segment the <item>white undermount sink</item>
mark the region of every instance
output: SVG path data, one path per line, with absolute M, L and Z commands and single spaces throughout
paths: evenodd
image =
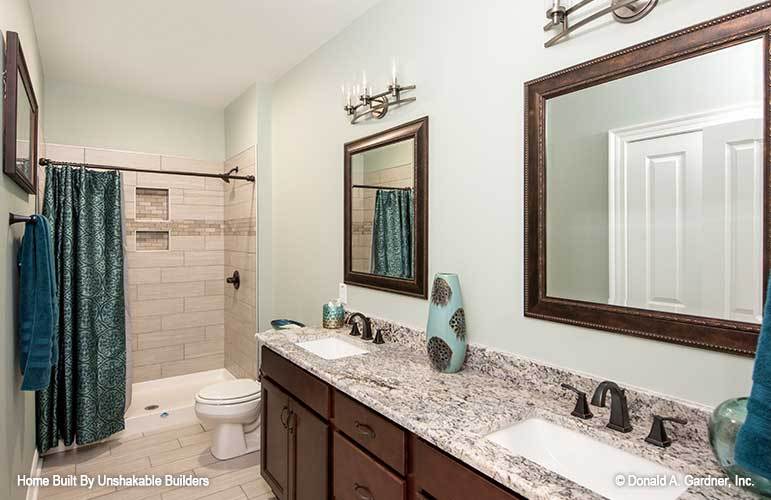
M 611 500 L 670 500 L 679 497 L 687 488 L 681 475 L 662 466 L 600 442 L 576 432 L 538 418 L 531 418 L 484 437 L 517 455 L 525 458 Z M 664 486 L 629 486 L 630 477 L 643 478 L 661 478 Z M 625 485 L 617 485 L 619 474 L 623 476 Z M 677 486 L 671 485 L 671 477 L 677 477 Z
M 367 351 L 340 339 L 333 337 L 297 343 L 298 346 L 324 359 L 332 360 L 369 353 Z

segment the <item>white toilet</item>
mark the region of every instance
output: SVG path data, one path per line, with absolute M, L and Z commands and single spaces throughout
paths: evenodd
M 220 460 L 226 460 L 258 450 L 260 441 L 261 407 L 261 386 L 259 382 L 249 379 L 238 379 L 206 386 L 196 395 L 195 410 L 197 416 L 202 422 L 213 426 L 211 453 Z

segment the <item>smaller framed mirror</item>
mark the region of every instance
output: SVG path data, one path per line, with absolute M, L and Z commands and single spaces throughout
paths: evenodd
M 38 105 L 17 32 L 8 31 L 5 69 L 4 120 L 3 140 L 4 148 L 3 171 L 28 193 L 36 194 Z
M 423 298 L 427 298 L 428 222 L 428 116 L 415 121 L 345 144 L 344 151 L 344 283 Z

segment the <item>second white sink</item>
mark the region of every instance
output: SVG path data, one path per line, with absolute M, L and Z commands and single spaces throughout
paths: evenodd
M 675 500 L 687 489 L 682 476 L 662 466 L 595 440 L 581 434 L 541 419 L 531 418 L 489 435 L 485 438 L 502 446 L 512 452 L 544 467 L 611 500 Z M 663 485 L 641 486 L 645 481 L 663 481 Z M 674 476 L 677 485 L 670 484 Z M 629 485 L 630 480 L 638 484 Z
M 367 351 L 337 338 L 332 337 L 322 339 L 297 343 L 298 346 L 318 356 L 328 360 L 333 360 L 356 355 L 367 354 Z

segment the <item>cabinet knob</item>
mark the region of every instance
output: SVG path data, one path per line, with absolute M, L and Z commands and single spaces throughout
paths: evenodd
M 374 500 L 374 496 L 368 488 L 357 483 L 354 483 L 354 491 L 358 497 L 362 500 Z
M 368 438 L 373 439 L 375 438 L 375 431 L 369 426 L 365 424 L 360 423 L 359 421 L 355 421 L 354 424 L 355 427 L 360 434 Z

